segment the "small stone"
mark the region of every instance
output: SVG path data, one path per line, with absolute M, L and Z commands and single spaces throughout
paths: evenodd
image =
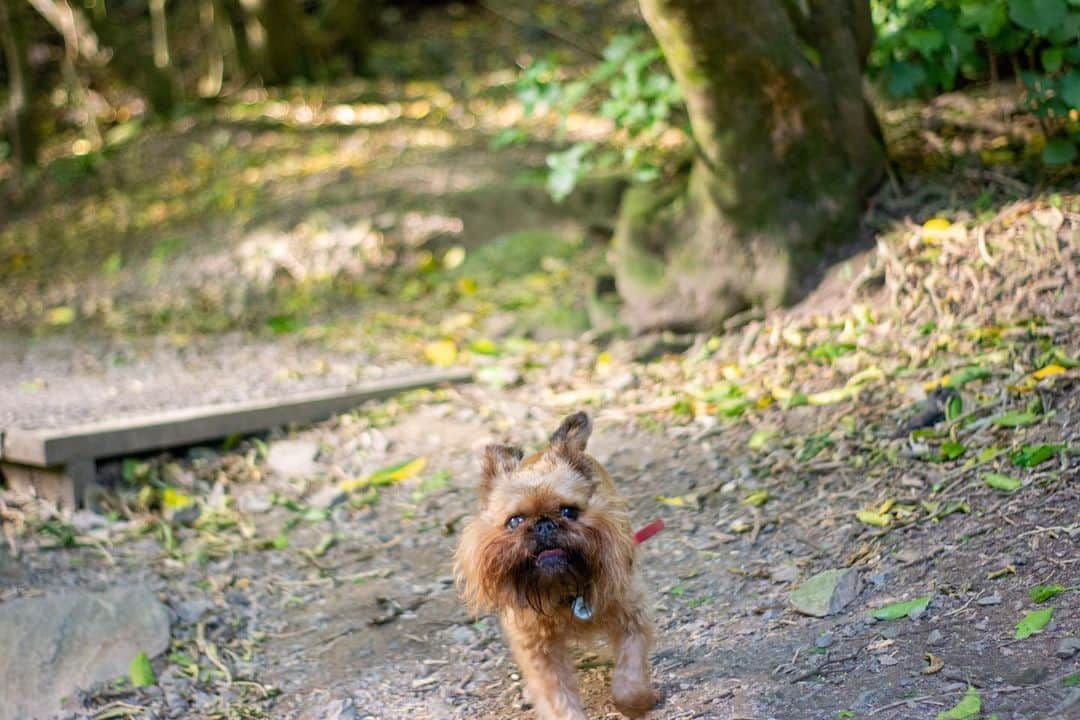
M 928 645 L 936 645 L 941 643 L 943 639 L 943 636 L 940 630 L 934 628 L 929 634 L 926 641 Z
M 981 597 L 976 600 L 977 605 L 989 606 L 1001 604 L 1002 600 L 1001 596 L 997 594 L 992 594 L 992 595 Z
M 823 617 L 837 613 L 853 601 L 859 590 L 859 577 L 857 571 L 850 569 L 831 569 L 814 575 L 789 594 L 790 602 L 796 610 L 804 614 L 816 617 Z
M 899 637 L 903 634 L 903 628 L 901 623 L 893 623 L 891 624 L 884 625 L 880 628 L 879 632 L 885 639 L 895 639 Z
M 1066 637 L 1059 639 L 1055 645 L 1054 654 L 1061 659 L 1068 659 L 1074 656 L 1080 649 L 1080 637 Z
M 638 386 L 639 382 L 637 376 L 632 372 L 626 372 L 614 376 L 609 380 L 607 384 L 609 388 L 618 392 L 634 388 Z
M 775 583 L 790 583 L 797 579 L 799 574 L 798 569 L 794 564 L 789 563 L 785 563 L 773 567 L 770 571 L 770 579 Z
M 174 602 L 172 605 L 174 611 L 182 623 L 189 625 L 194 625 L 208 612 L 214 607 L 212 603 L 206 600 L 200 599 L 196 599 L 188 601 Z
M 1011 682 L 1016 685 L 1034 685 L 1043 682 L 1050 674 L 1050 668 L 1043 666 L 1035 666 L 1026 668 L 1011 678 Z
M 476 638 L 475 632 L 470 627 L 463 625 L 457 625 L 451 632 L 451 638 L 456 644 L 464 646 L 471 644 Z
M 315 442 L 300 440 L 277 441 L 270 445 L 266 463 L 269 469 L 286 478 L 311 476 L 318 472 L 318 464 L 314 461 L 319 449 Z
M 360 720 L 360 715 L 352 699 L 347 698 L 332 701 L 318 708 L 313 709 L 301 716 L 301 720 Z
M 273 506 L 270 498 L 264 495 L 252 493 L 247 493 L 237 498 L 237 503 L 238 509 L 242 512 L 253 514 L 261 514 L 269 511 Z
M 307 499 L 308 504 L 313 508 L 322 509 L 328 509 L 336 506 L 344 502 L 349 495 L 334 485 L 329 485 L 317 491 Z
M 877 657 L 879 663 L 883 666 L 893 666 L 898 664 L 899 660 L 895 657 L 891 655 L 882 655 Z
M 815 646 L 819 648 L 826 648 L 830 647 L 833 643 L 833 636 L 831 632 L 826 632 L 819 636 L 815 642 Z

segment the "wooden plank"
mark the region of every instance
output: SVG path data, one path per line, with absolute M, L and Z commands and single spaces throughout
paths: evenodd
M 238 434 L 248 434 L 291 423 L 308 423 L 350 410 L 366 401 L 388 397 L 401 392 L 440 384 L 469 382 L 472 374 L 464 370 L 436 370 L 367 382 L 343 389 L 321 390 L 279 398 L 197 407 L 60 428 L 34 430 L 6 429 L 0 437 L 0 460 L 29 466 L 51 467 L 94 458 L 104 458 L 191 444 Z

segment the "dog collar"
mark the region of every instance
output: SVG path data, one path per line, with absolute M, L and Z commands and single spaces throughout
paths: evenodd
M 572 612 L 575 618 L 584 622 L 592 619 L 593 615 L 593 611 L 591 606 L 587 600 L 582 596 L 577 596 L 573 599 L 572 606 Z M 649 539 L 659 532 L 664 529 L 665 525 L 662 519 L 657 519 L 636 532 L 634 536 L 636 544 L 639 544 Z

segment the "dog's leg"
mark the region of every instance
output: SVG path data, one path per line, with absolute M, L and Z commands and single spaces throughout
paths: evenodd
M 652 688 L 649 655 L 651 633 L 648 621 L 643 615 L 632 613 L 629 619 L 609 629 L 609 635 L 614 657 L 614 666 L 612 680 L 612 694 L 615 705 L 622 714 L 630 718 L 641 718 L 653 708 L 657 700 L 657 692 Z
M 518 632 L 508 626 L 508 635 L 513 653 L 524 677 L 530 698 L 541 720 L 587 720 L 577 690 L 571 653 L 561 638 L 550 638 L 542 642 Z

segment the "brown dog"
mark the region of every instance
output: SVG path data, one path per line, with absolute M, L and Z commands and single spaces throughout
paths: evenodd
M 567 417 L 550 439 L 550 447 L 525 459 L 518 447 L 494 445 L 484 448 L 480 487 L 481 513 L 466 526 L 456 554 L 456 576 L 464 598 L 471 612 L 498 611 L 513 653 L 525 679 L 530 696 L 541 720 L 587 720 L 575 684 L 571 643 L 606 634 L 614 655 L 612 694 L 617 709 L 633 719 L 645 715 L 656 703 L 648 660 L 653 626 L 634 572 L 635 543 L 624 501 L 617 493 L 613 480 L 598 461 L 584 452 L 592 427 L 585 412 Z

